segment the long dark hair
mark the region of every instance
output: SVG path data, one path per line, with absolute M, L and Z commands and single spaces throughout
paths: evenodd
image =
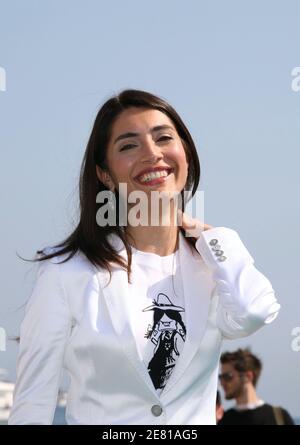
M 188 165 L 188 175 L 184 190 L 191 190 L 191 197 L 196 193 L 200 178 L 200 164 L 195 145 L 187 128 L 173 107 L 164 100 L 148 92 L 129 89 L 122 92 L 106 101 L 97 114 L 84 156 L 80 173 L 79 191 L 80 205 L 80 216 L 78 224 L 74 231 L 62 242 L 54 246 L 54 251 L 47 255 L 43 249 L 36 252 L 39 256 L 31 261 L 42 261 L 62 255 L 69 254 L 62 262 L 67 261 L 75 255 L 77 251 L 83 252 L 90 262 L 95 266 L 99 266 L 108 270 L 111 276 L 111 263 L 116 263 L 127 271 L 129 282 L 130 279 L 132 251 L 125 232 L 120 225 L 108 225 L 104 227 L 98 225 L 96 219 L 96 213 L 103 204 L 96 203 L 96 196 L 100 191 L 109 190 L 98 178 L 96 172 L 96 164 L 103 169 L 107 169 L 106 160 L 107 147 L 111 136 L 113 124 L 122 111 L 132 107 L 155 109 L 167 115 L 172 121 L 182 142 L 186 154 Z M 109 244 L 108 236 L 113 233 L 117 234 L 123 242 L 127 252 L 128 262 Z M 186 238 L 193 247 L 196 240 L 191 237 Z M 116 190 L 116 211 L 118 212 L 119 205 L 118 201 L 119 197 Z M 116 218 L 118 222 L 118 213 Z

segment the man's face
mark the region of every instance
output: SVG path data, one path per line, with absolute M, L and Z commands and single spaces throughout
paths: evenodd
M 221 372 L 219 375 L 220 382 L 224 391 L 226 400 L 235 399 L 240 396 L 243 392 L 244 384 L 243 380 L 243 376 L 234 368 L 232 364 L 226 363 L 221 365 Z

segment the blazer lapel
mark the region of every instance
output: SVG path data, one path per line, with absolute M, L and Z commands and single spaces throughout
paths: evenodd
M 138 373 L 154 395 L 158 397 L 157 393 L 147 369 L 143 361 L 141 361 L 137 348 L 136 343 L 132 329 L 131 316 L 129 309 L 129 304 L 130 300 L 127 277 L 126 271 L 118 266 L 115 266 L 113 270 L 110 283 L 107 285 L 109 278 L 109 273 L 106 271 L 101 271 L 99 278 L 100 283 L 114 329 L 119 339 L 121 345 L 125 353 Z M 120 238 L 115 235 L 111 237 L 110 241 L 120 255 L 122 255 L 127 261 L 127 253 L 123 243 Z
M 213 282 L 211 279 L 211 274 L 198 252 L 190 246 L 180 231 L 179 246 L 179 259 L 183 285 L 184 293 L 186 317 L 186 330 L 187 328 L 186 338 L 183 349 L 177 361 L 173 371 L 161 395 L 164 398 L 169 391 L 173 388 L 176 383 L 184 374 L 199 347 L 206 328 Z

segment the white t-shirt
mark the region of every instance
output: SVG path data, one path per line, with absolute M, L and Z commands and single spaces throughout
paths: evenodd
M 132 265 L 131 284 L 129 284 L 129 294 L 131 299 L 130 314 L 132 329 L 135 336 L 138 351 L 147 369 L 158 394 L 162 392 L 181 352 L 186 338 L 185 311 L 184 295 L 179 262 L 179 250 L 172 254 L 163 257 L 153 253 L 143 252 L 132 247 Z

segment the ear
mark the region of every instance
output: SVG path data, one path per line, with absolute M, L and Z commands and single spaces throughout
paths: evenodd
M 246 371 L 244 375 L 244 377 L 246 382 L 251 382 L 253 385 L 253 378 L 254 376 L 252 371 Z
M 115 187 L 114 185 L 111 177 L 107 170 L 105 170 L 101 169 L 97 164 L 96 167 L 96 173 L 98 178 L 106 187 L 112 191 L 114 191 Z

